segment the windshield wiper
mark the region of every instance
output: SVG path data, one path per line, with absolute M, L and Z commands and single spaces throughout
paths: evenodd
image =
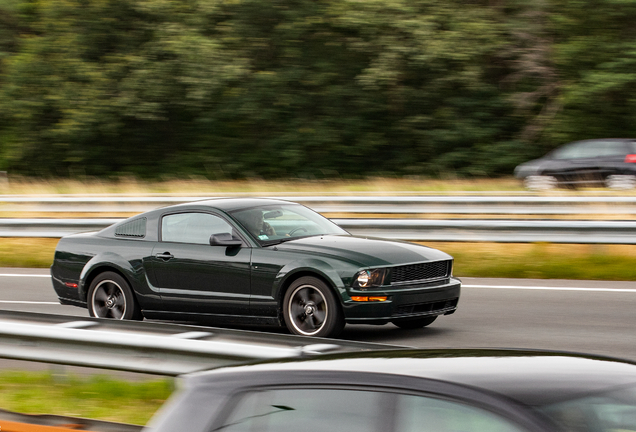
M 318 236 L 324 235 L 322 234 L 312 234 L 310 235 L 303 236 L 285 237 L 280 239 L 264 241 L 262 244 L 264 247 L 281 244 L 282 243 L 300 239 Z

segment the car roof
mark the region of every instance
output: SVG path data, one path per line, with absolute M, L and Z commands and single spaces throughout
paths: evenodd
M 154 221 L 155 226 L 151 225 L 148 232 L 156 230 L 157 219 L 163 214 L 175 212 L 202 211 L 216 210 L 227 213 L 230 213 L 237 210 L 276 205 L 289 205 L 300 206 L 300 204 L 288 201 L 278 199 L 262 198 L 212 198 L 195 201 L 186 202 L 154 209 L 135 215 L 103 229 L 95 234 L 104 237 L 114 237 L 119 226 L 126 224 L 135 219 L 146 218 L 150 221 Z M 156 236 L 151 235 L 144 238 L 156 241 Z M 81 234 L 72 234 L 69 236 L 77 236 Z M 82 233 L 81 235 L 87 235 Z
M 224 374 L 261 374 L 270 375 L 276 372 L 302 371 L 321 374 L 325 378 L 333 374 L 360 372 L 436 380 L 476 388 L 517 400 L 527 405 L 543 405 L 569 399 L 587 393 L 596 393 L 627 384 L 636 384 L 636 364 L 626 361 L 604 357 L 596 357 L 570 353 L 511 350 L 388 350 L 384 351 L 318 357 L 299 361 L 276 361 L 247 366 L 231 367 L 196 374 L 192 377 L 199 383 L 213 382 Z
M 256 207 L 275 205 L 299 205 L 296 203 L 279 199 L 263 198 L 211 198 L 213 199 L 208 199 L 184 203 L 162 208 L 164 210 L 167 208 L 192 207 L 209 207 L 219 209 L 228 212 Z
M 634 138 L 595 138 L 593 139 L 588 139 L 573 141 L 566 144 L 563 145 L 565 145 L 588 142 L 628 142 L 635 141 L 636 139 Z

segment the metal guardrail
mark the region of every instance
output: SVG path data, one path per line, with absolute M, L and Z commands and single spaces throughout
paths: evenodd
M 59 238 L 65 235 L 81 232 L 100 230 L 117 222 L 123 220 L 120 218 L 96 218 L 74 219 L 34 218 L 21 219 L 19 218 L 0 218 L 0 237 L 20 237 L 43 238 Z
M 636 244 L 636 221 L 584 221 L 562 220 L 462 220 L 453 219 L 443 220 L 419 219 L 361 219 L 331 219 L 336 223 L 354 235 L 413 241 L 445 241 L 522 243 L 531 242 L 542 242 L 588 244 Z M 0 237 L 58 238 L 65 235 L 84 231 L 99 230 L 123 219 L 90 219 L 0 219 Z
M 543 242 L 578 243 L 636 244 L 636 222 L 620 220 L 582 220 L 492 219 L 411 219 L 408 215 L 425 214 L 449 214 L 514 216 L 527 215 L 578 215 L 582 218 L 586 215 L 621 215 L 636 216 L 636 196 L 565 196 L 472 195 L 466 196 L 290 196 L 275 197 L 302 203 L 323 214 L 337 216 L 350 215 L 356 218 L 335 218 L 334 221 L 355 235 L 374 236 L 400 240 L 423 241 Z M 117 212 L 134 213 L 161 206 L 209 198 L 205 197 L 193 197 L 153 196 L 149 197 L 129 196 L 92 197 L 76 196 L 35 197 L 30 196 L 0 196 L 0 211 L 30 211 L 50 213 L 98 213 Z M 116 218 L 56 219 L 52 217 L 24 219 L 6 218 L 0 220 L 0 237 L 33 237 L 56 238 L 77 232 L 98 230 L 123 219 Z M 382 215 L 387 219 L 368 218 Z
M 526 215 L 565 215 L 588 214 L 610 215 L 619 214 L 636 214 L 636 196 L 533 196 L 519 195 L 415 196 L 311 196 L 286 195 L 271 197 L 301 203 L 321 213 L 380 214 L 473 214 Z M 60 213 L 136 213 L 163 206 L 204 199 L 215 198 L 200 196 L 152 196 L 148 197 L 110 196 L 87 197 L 83 196 L 46 196 L 42 197 L 2 195 L 0 199 L 0 211 Z
M 561 220 L 439 220 L 413 219 L 333 219 L 333 221 L 351 233 L 362 236 L 380 237 L 398 240 L 416 241 L 525 243 L 540 242 L 582 244 L 636 244 L 636 221 L 583 221 Z
M 12 311 L 0 311 L 0 358 L 33 361 L 173 376 L 226 365 L 239 364 L 261 360 L 303 357 L 329 353 L 391 349 L 398 348 L 387 345 L 305 337 L 288 335 L 152 322 L 120 321 Z

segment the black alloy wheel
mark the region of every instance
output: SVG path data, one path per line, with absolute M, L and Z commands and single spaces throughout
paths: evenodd
M 294 281 L 286 292 L 283 302 L 283 312 L 286 325 L 290 332 L 299 335 L 325 337 L 335 337 L 341 332 L 344 326 L 344 318 L 335 296 L 326 284 L 318 278 L 307 276 Z
M 89 315 L 93 317 L 114 319 L 121 320 L 141 320 L 143 317 L 131 289 L 129 285 L 121 275 L 113 272 L 104 272 L 97 276 L 92 282 L 88 291 L 87 300 Z

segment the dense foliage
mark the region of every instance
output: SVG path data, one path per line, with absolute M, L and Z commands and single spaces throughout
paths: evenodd
M 570 140 L 598 137 L 636 137 L 636 0 L 73 0 L 0 0 L 0 169 L 29 175 L 62 176 L 134 174 L 143 177 L 202 175 L 212 179 L 244 177 L 341 177 L 383 175 L 509 175 L 514 165 Z

